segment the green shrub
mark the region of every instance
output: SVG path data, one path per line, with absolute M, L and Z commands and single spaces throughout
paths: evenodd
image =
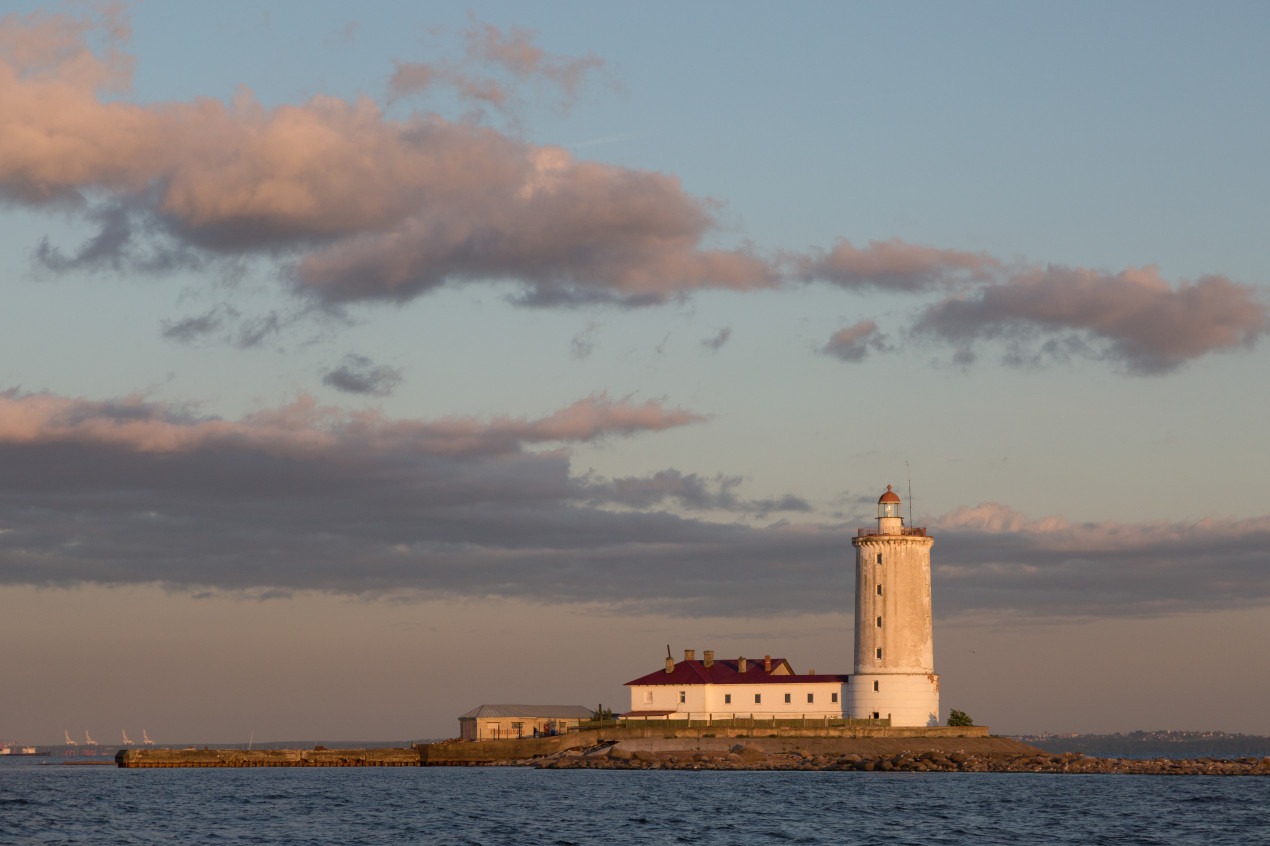
M 972 718 L 964 712 L 956 709 L 950 709 L 947 726 L 973 726 L 974 722 Z

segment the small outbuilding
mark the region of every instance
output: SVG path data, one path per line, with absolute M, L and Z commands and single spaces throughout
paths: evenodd
M 581 705 L 543 705 L 483 704 L 459 717 L 461 740 L 513 739 L 565 733 L 582 722 L 592 720 L 593 710 Z

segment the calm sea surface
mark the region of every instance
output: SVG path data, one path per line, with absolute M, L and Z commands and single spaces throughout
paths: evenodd
M 458 844 L 752 843 L 899 844 L 1270 844 L 1270 778 L 812 772 L 624 771 L 435 768 L 126 770 L 6 761 L 0 764 L 0 844 L 167 844 L 171 843 Z

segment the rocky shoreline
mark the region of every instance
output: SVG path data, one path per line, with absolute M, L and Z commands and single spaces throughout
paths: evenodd
M 543 769 L 578 769 L 777 770 L 893 772 L 965 772 L 1177 775 L 1270 775 L 1270 757 L 1260 758 L 1215 759 L 1207 758 L 1185 760 L 1159 759 L 1144 760 L 1096 758 L 1077 753 L 983 753 L 929 750 L 876 755 L 853 753 L 843 755 L 817 754 L 802 750 L 772 752 L 739 743 L 726 750 L 706 749 L 655 751 L 623 748 L 620 742 L 583 749 L 569 749 L 539 757 L 492 762 L 488 765 L 533 767 Z

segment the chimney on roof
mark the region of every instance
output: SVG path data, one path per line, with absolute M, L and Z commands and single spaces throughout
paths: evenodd
M 695 650 L 691 649 L 684 649 L 684 661 L 691 661 L 695 660 Z
M 665 660 L 665 673 L 670 674 L 674 672 L 675 664 L 674 659 L 668 656 Z
M 706 650 L 704 653 L 704 667 L 709 668 L 713 665 L 714 659 L 714 652 L 711 650 Z
M 765 655 L 764 660 L 764 672 L 771 673 L 771 655 Z
M 738 658 L 738 672 L 742 674 L 746 673 L 748 668 L 747 660 L 743 657 Z
M 809 675 L 813 675 L 813 677 L 816 673 L 817 672 L 813 669 L 810 669 L 809 671 Z

